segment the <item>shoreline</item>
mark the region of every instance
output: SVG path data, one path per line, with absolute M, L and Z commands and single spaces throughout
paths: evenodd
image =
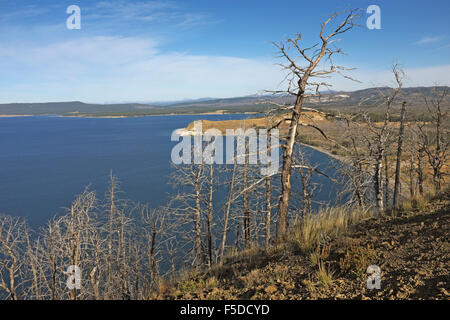
M 304 143 L 300 143 L 300 145 L 306 146 L 319 152 L 325 154 L 330 157 L 342 162 L 343 162 L 348 159 L 347 158 L 343 156 L 334 154 L 332 153 L 326 149 L 318 146 L 314 146 Z
M 0 118 L 4 118 L 19 117 L 30 117 L 34 115 L 1 115 L 0 113 Z
M 0 113 L 0 118 L 21 117 L 27 117 L 52 116 L 68 118 L 89 118 L 110 119 L 133 118 L 143 117 L 158 116 L 187 116 L 191 115 L 191 116 L 214 115 L 222 115 L 245 114 L 259 114 L 259 112 L 206 112 L 204 113 L 174 113 L 154 114 L 132 115 L 64 115 L 54 114 L 26 115 L 1 115 Z
M 190 116 L 213 115 L 222 115 L 245 114 L 258 114 L 261 112 L 206 112 L 204 113 L 171 113 L 155 114 L 133 115 L 121 115 L 113 116 L 115 115 L 110 116 L 106 115 L 105 116 L 99 115 L 59 115 L 62 117 L 89 118 L 134 118 L 138 117 L 159 116 Z

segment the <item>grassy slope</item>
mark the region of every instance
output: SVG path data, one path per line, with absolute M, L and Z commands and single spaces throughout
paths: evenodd
M 206 273 L 194 273 L 175 284 L 164 285 L 156 298 L 173 299 L 337 299 L 449 299 L 450 293 L 449 263 L 450 249 L 448 234 L 450 234 L 450 191 L 438 197 L 434 198 L 428 203 L 423 199 L 414 205 L 416 209 L 407 210 L 397 217 L 369 218 L 365 215 L 342 221 L 342 215 L 324 217 L 299 227 L 292 234 L 290 242 L 280 247 L 274 247 L 266 251 L 254 249 L 230 258 L 223 266 L 218 266 Z M 366 286 L 367 274 L 365 274 L 367 266 L 373 264 L 378 265 L 381 269 L 381 290 L 368 290 Z M 314 239 L 308 239 L 314 229 L 322 232 L 322 245 L 316 247 Z

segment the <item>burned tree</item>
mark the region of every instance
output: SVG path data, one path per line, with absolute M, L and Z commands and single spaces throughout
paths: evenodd
M 397 146 L 396 164 L 395 179 L 393 199 L 393 207 L 396 211 L 399 207 L 400 182 L 401 168 L 401 159 L 403 148 L 403 142 L 405 122 L 406 106 L 406 102 L 403 102 L 402 105 L 400 119 L 400 125 Z
M 282 108 L 289 111 L 288 118 L 289 127 L 287 136 L 283 147 L 281 179 L 281 193 L 278 207 L 277 236 L 278 241 L 282 241 L 286 239 L 287 235 L 289 205 L 291 190 L 291 173 L 292 169 L 294 148 L 299 131 L 300 123 L 300 119 L 305 99 L 312 96 L 319 96 L 321 86 L 330 87 L 330 85 L 322 80 L 334 73 L 342 74 L 342 71 L 347 70 L 343 67 L 334 65 L 331 58 L 336 54 L 342 53 L 342 49 L 331 46 L 340 39 L 335 38 L 355 27 L 355 22 L 359 17 L 358 11 L 351 10 L 346 16 L 343 21 L 339 24 L 326 36 L 326 27 L 330 27 L 339 15 L 338 13 L 334 14 L 321 25 L 320 34 L 320 42 L 309 48 L 303 47 L 301 34 L 297 34 L 295 37 L 283 42 L 274 44 L 279 50 L 281 57 L 285 59 L 288 63 L 281 65 L 287 72 L 288 89 L 280 91 L 270 91 L 275 94 L 281 93 L 290 95 L 295 97 L 295 104 L 291 107 Z M 320 70 L 316 70 L 321 63 L 329 65 Z M 296 61 L 297 54 L 303 61 Z M 296 53 L 290 53 L 292 48 Z
M 446 124 L 448 113 L 448 104 L 447 97 L 448 91 L 446 87 L 440 93 L 435 90 L 435 96 L 430 99 L 425 97 L 425 102 L 428 111 L 431 118 L 430 127 L 434 127 L 429 129 L 426 122 L 419 123 L 419 134 L 422 150 L 426 154 L 429 164 L 433 170 L 433 184 L 435 191 L 439 192 L 441 189 L 441 182 L 443 178 L 443 174 L 442 170 L 448 156 L 448 151 L 450 144 L 450 140 L 449 138 L 450 132 L 444 125 Z M 429 132 L 434 129 L 434 133 Z
M 399 69 L 397 65 L 394 65 L 392 69 L 397 85 L 390 96 L 386 96 L 386 105 L 383 122 L 379 125 L 373 122 L 369 115 L 364 114 L 364 118 L 367 129 L 367 133 L 363 133 L 363 138 L 366 143 L 368 154 L 373 166 L 373 174 L 372 172 L 376 208 L 378 216 L 384 212 L 388 205 L 385 201 L 385 197 L 383 189 L 383 161 L 386 156 L 386 152 L 389 146 L 392 131 L 390 125 L 392 108 L 396 98 L 400 94 L 402 87 L 402 82 L 404 75 L 403 71 Z
M 183 190 L 171 199 L 170 207 L 178 220 L 180 228 L 180 236 L 192 244 L 192 253 L 189 260 L 192 265 L 198 267 L 202 266 L 205 261 L 204 238 L 203 228 L 202 228 L 205 209 L 204 205 L 205 191 L 207 180 L 205 164 L 192 164 L 188 165 L 177 166 L 175 171 L 171 177 L 173 184 Z
M 23 294 L 24 286 L 28 285 L 24 282 L 25 278 L 26 266 L 27 261 L 25 248 L 29 234 L 28 228 L 24 220 L 18 217 L 13 217 L 5 215 L 0 215 L 0 297 L 6 297 L 7 299 L 16 300 L 20 299 Z

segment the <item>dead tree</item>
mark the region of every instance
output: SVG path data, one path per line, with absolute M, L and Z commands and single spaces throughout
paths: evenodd
M 271 232 L 271 216 L 272 206 L 271 201 L 272 193 L 271 176 L 266 176 L 265 181 L 265 237 L 265 244 L 266 248 L 270 246 Z M 270 152 L 271 148 L 270 139 L 270 130 L 268 130 L 267 141 L 266 140 L 267 147 L 267 151 L 266 155 L 268 160 L 267 167 L 269 169 L 271 165 L 270 160 Z
M 406 106 L 405 100 L 402 104 L 400 119 L 400 125 L 397 146 L 396 164 L 395 175 L 394 189 L 393 200 L 393 206 L 394 210 L 398 210 L 399 208 L 400 181 L 401 171 L 401 158 L 403 149 L 403 142 L 405 122 Z
M 192 247 L 192 254 L 186 256 L 192 265 L 196 267 L 203 267 L 205 259 L 203 223 L 203 219 L 205 210 L 205 200 L 208 181 L 205 164 L 202 163 L 198 164 L 189 164 L 176 166 L 174 171 L 171 175 L 170 182 L 181 191 L 171 199 L 169 207 L 179 222 L 179 227 L 180 237 L 185 239 Z
M 142 206 L 136 206 L 119 198 L 118 180 L 113 178 L 105 202 L 99 202 L 94 192 L 86 190 L 76 197 L 64 215 L 55 217 L 39 232 L 31 236 L 25 223 L 22 219 L 0 215 L 0 298 L 15 299 L 50 299 L 54 300 L 67 299 L 75 300 L 88 299 L 137 299 L 148 298 L 158 284 L 160 271 L 158 266 L 161 258 L 161 245 L 168 243 L 163 241 L 166 230 L 166 211 L 145 211 Z M 80 271 L 80 285 L 70 286 L 78 283 L 72 273 L 77 267 Z
M 148 269 L 150 272 L 150 276 L 144 285 L 146 285 L 147 290 L 143 290 L 142 298 L 146 298 L 159 286 L 158 265 L 159 261 L 158 257 L 161 251 L 161 247 L 163 243 L 162 238 L 165 234 L 169 232 L 170 228 L 166 222 L 168 214 L 164 208 L 156 209 L 150 209 L 148 205 L 140 206 L 140 214 L 143 224 L 142 229 L 143 227 L 142 233 L 145 239 L 144 244 L 146 255 Z M 142 252 L 138 253 L 142 255 Z M 143 278 L 147 279 L 147 277 Z
M 130 260 L 132 258 L 131 251 L 132 238 L 135 233 L 134 219 L 131 215 L 134 209 L 132 205 L 120 197 L 121 191 L 119 187 L 120 184 L 117 178 L 111 173 L 109 190 L 107 192 L 104 206 L 107 219 L 106 230 L 103 231 L 107 234 L 108 244 L 106 260 L 107 264 L 107 278 L 105 292 L 106 299 L 129 299 L 131 296 L 131 276 L 132 276 Z
M 365 209 L 371 204 L 370 186 L 372 185 L 372 180 L 367 169 L 370 165 L 370 160 L 364 150 L 364 145 L 361 139 L 362 133 L 364 129 L 353 119 L 357 116 L 353 116 L 349 118 L 344 117 L 345 127 L 342 129 L 345 131 L 345 135 L 350 138 L 350 144 L 347 150 L 348 157 L 340 162 L 337 170 L 339 174 L 342 186 L 341 189 L 344 195 L 349 193 L 350 197 L 346 204 L 350 206 L 356 205 L 360 208 Z
M 220 261 L 223 262 L 225 252 L 226 240 L 231 228 L 236 227 L 236 243 L 241 243 L 243 248 L 248 248 L 254 243 L 258 242 L 264 238 L 264 244 L 269 245 L 271 234 L 271 205 L 272 191 L 271 176 L 278 174 L 278 168 L 273 168 L 270 155 L 274 152 L 278 152 L 278 143 L 276 146 L 269 131 L 269 135 L 260 137 L 259 143 L 260 147 L 259 151 L 255 148 L 257 145 L 257 135 L 255 129 L 243 127 L 239 128 L 240 132 L 232 140 L 237 138 L 237 153 L 232 157 L 233 163 L 228 167 L 231 172 L 231 179 L 226 182 L 228 195 L 226 202 L 218 211 L 224 210 L 224 220 L 222 234 L 222 240 L 220 246 Z M 259 157 L 263 165 L 257 165 L 255 160 Z M 261 174 L 263 168 L 267 170 L 268 174 Z M 235 224 L 230 227 L 230 223 Z M 237 248 L 241 248 L 238 244 Z
M 283 147 L 281 179 L 281 193 L 278 206 L 277 233 L 277 240 L 281 241 L 285 240 L 287 236 L 289 203 L 291 191 L 291 173 L 294 148 L 298 134 L 300 125 L 300 118 L 304 102 L 307 97 L 320 95 L 320 86 L 330 86 L 321 80 L 321 78 L 329 77 L 332 73 L 341 73 L 344 67 L 332 65 L 332 56 L 343 51 L 330 46 L 337 41 L 336 37 L 352 29 L 355 25 L 355 20 L 359 17 L 358 12 L 353 10 L 327 35 L 325 35 L 326 30 L 335 20 L 339 14 L 334 14 L 321 25 L 320 34 L 320 42 L 310 48 L 304 48 L 301 43 L 302 37 L 299 33 L 296 37 L 283 42 L 274 44 L 278 49 L 282 57 L 287 61 L 287 65 L 281 65 L 288 73 L 287 77 L 288 83 L 288 89 L 281 91 L 270 91 L 273 93 L 286 93 L 295 97 L 295 103 L 292 107 L 286 108 L 289 112 L 289 126 L 288 133 Z M 326 61 L 330 62 L 330 66 L 321 70 L 316 70 L 324 58 Z M 294 59 L 296 54 L 303 58 L 304 66 Z M 295 54 L 289 53 L 292 48 L 295 50 Z M 308 51 L 314 49 L 311 54 Z
M 386 209 L 389 209 L 390 203 L 390 197 L 391 193 L 390 186 L 389 165 L 389 155 L 387 151 L 385 152 L 384 161 L 384 193 L 385 205 Z
M 6 299 L 17 300 L 21 299 L 24 294 L 24 286 L 26 287 L 30 283 L 24 283 L 25 279 L 26 265 L 26 252 L 25 250 L 29 231 L 24 220 L 18 217 L 14 217 L 5 215 L 0 215 L 0 297 L 5 297 Z
M 206 222 L 207 226 L 206 230 L 207 250 L 207 263 L 209 268 L 211 268 L 213 261 L 213 229 L 212 231 L 214 223 L 213 218 L 213 199 L 215 187 L 215 183 L 214 170 L 213 164 L 209 164 L 209 176 L 208 195 L 207 204 L 206 202 L 207 208 L 207 213 Z
M 235 155 L 233 158 L 233 166 L 229 189 L 224 216 L 224 224 L 223 228 L 222 235 L 220 250 L 220 263 L 222 264 L 223 262 L 227 237 L 228 230 L 232 203 L 235 190 L 235 186 L 237 167 L 237 158 Z
M 59 280 L 63 271 L 61 265 L 64 265 L 61 252 L 62 244 L 61 245 L 62 234 L 61 227 L 63 217 L 60 218 L 55 218 L 48 222 L 46 228 L 41 231 L 42 241 L 42 245 L 38 254 L 40 262 L 40 273 L 42 277 L 43 286 L 43 293 L 42 298 L 45 298 L 53 300 L 60 299 L 62 290 L 59 284 L 64 280 Z
M 422 160 L 424 156 L 424 152 L 423 148 L 420 147 L 417 154 L 417 168 L 416 170 L 418 178 L 418 184 L 419 194 L 422 195 L 423 195 L 424 191 L 423 186 L 424 179 L 423 170 Z
M 397 65 L 394 65 L 392 69 L 396 82 L 397 86 L 393 91 L 392 95 L 386 97 L 386 108 L 384 114 L 384 119 L 382 125 L 380 126 L 373 122 L 367 114 L 364 115 L 365 120 L 367 125 L 368 133 L 363 134 L 363 138 L 366 142 L 370 157 L 372 160 L 374 169 L 373 172 L 373 181 L 377 214 L 380 215 L 384 212 L 387 206 L 384 200 L 383 183 L 383 161 L 385 157 L 390 137 L 392 133 L 389 125 L 390 121 L 392 107 L 396 98 L 399 94 L 402 88 L 402 81 L 404 74 L 402 70 L 399 70 Z
M 430 125 L 434 128 L 434 134 L 429 134 L 427 127 L 425 122 L 418 125 L 422 147 L 424 152 L 426 155 L 429 163 L 433 170 L 433 184 L 435 191 L 439 192 L 441 189 L 441 183 L 443 176 L 442 168 L 446 164 L 446 160 L 448 156 L 448 149 L 450 145 L 450 138 L 449 140 L 450 131 L 443 125 L 446 124 L 448 113 L 448 105 L 447 96 L 448 92 L 447 88 L 444 88 L 441 93 L 435 92 L 435 96 L 430 99 L 425 97 L 425 103 L 432 120 Z
M 410 196 L 412 199 L 415 195 L 415 185 L 414 174 L 415 170 L 414 163 L 414 156 L 411 152 L 409 159 L 410 168 L 409 169 L 409 186 Z
M 300 193 L 301 197 L 302 208 L 301 213 L 302 217 L 310 216 L 312 212 L 312 201 L 313 193 L 316 188 L 312 182 L 312 176 L 313 170 L 317 170 L 310 165 L 301 149 L 296 151 L 294 160 L 295 162 L 294 166 L 299 174 L 301 191 Z
M 248 182 L 249 176 L 248 178 L 249 172 L 249 151 L 247 143 L 245 149 L 245 153 L 244 158 L 245 158 L 242 172 L 243 186 L 243 218 L 244 240 L 244 248 L 249 248 L 251 244 L 251 235 L 250 218 L 249 197 Z
M 410 193 L 411 197 L 416 196 L 417 190 L 419 195 L 423 195 L 424 191 L 424 168 L 423 159 L 425 155 L 422 142 L 420 136 L 420 130 L 417 129 L 421 125 L 419 121 L 405 128 L 409 129 L 406 132 L 407 136 L 406 137 L 408 153 L 409 153 L 410 167 L 409 173 L 410 177 Z M 415 176 L 417 176 L 417 181 L 415 180 Z

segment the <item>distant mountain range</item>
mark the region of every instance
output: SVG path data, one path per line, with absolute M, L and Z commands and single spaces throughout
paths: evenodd
M 52 115 L 75 116 L 117 116 L 121 115 L 128 116 L 167 114 L 188 114 L 214 112 L 220 111 L 227 112 L 257 112 L 267 109 L 271 101 L 280 104 L 293 104 L 296 98 L 288 95 L 254 95 L 252 96 L 218 99 L 206 98 L 176 102 L 154 103 L 150 104 L 136 103 L 108 104 L 89 104 L 78 101 L 66 102 L 36 103 L 20 103 L 0 104 L 0 115 Z M 370 88 L 351 92 L 343 91 L 328 91 L 320 96 L 308 98 L 305 104 L 321 108 L 369 107 L 379 105 L 385 97 L 391 94 L 393 89 L 386 87 Z M 406 101 L 413 104 L 423 103 L 425 97 L 429 97 L 450 87 L 416 87 L 404 88 L 396 101 Z

